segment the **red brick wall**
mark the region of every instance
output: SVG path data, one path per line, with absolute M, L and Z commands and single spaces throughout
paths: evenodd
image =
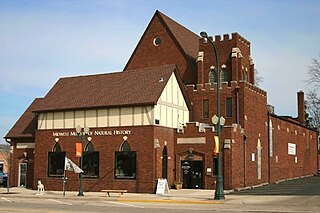
M 16 147 L 16 143 L 18 142 L 23 143 L 32 143 L 34 142 L 27 139 L 25 140 L 14 140 L 14 138 L 11 142 L 11 146 L 13 146 L 13 152 L 10 156 L 10 169 L 9 178 L 10 186 L 13 187 L 17 187 L 19 183 L 19 164 L 22 163 L 26 163 L 27 165 L 27 179 L 26 186 L 27 188 L 31 188 L 33 187 L 34 167 L 34 149 L 32 148 L 25 148 L 21 149 L 21 148 L 17 149 Z M 27 161 L 24 156 L 24 152 L 28 153 L 27 154 Z
M 217 51 L 219 63 L 219 69 L 221 72 L 221 65 L 225 64 L 227 70 L 231 72 L 231 80 L 236 81 L 243 80 L 244 76 L 245 68 L 248 68 L 248 76 L 253 76 L 251 73 L 251 69 L 249 57 L 250 55 L 250 42 L 249 42 L 237 33 L 233 33 L 230 38 L 228 34 L 224 35 L 222 39 L 220 35 L 216 35 L 214 41 Z M 202 84 L 209 82 L 209 72 L 212 65 L 216 67 L 216 62 L 213 47 L 209 42 L 205 42 L 204 39 L 199 39 L 199 51 L 204 51 L 203 65 L 202 63 L 203 70 L 203 74 L 197 75 L 200 76 L 197 83 Z M 239 64 L 235 63 L 232 63 L 231 52 L 232 54 L 232 48 L 234 48 L 237 47 L 240 49 L 242 56 L 238 61 Z M 249 82 L 252 83 L 255 81 L 249 77 Z M 198 72 L 202 72 L 201 68 Z
M 195 67 L 192 63 L 187 61 L 193 59 L 187 59 L 178 47 L 176 43 L 169 35 L 167 30 L 156 15 L 149 25 L 127 64 L 125 70 L 130 70 L 149 67 L 172 64 L 176 64 L 184 82 L 187 83 L 196 83 L 196 74 L 194 71 Z M 161 38 L 161 42 L 160 46 L 156 46 L 152 43 L 155 37 Z
M 168 183 L 169 187 L 173 185 L 174 183 L 174 151 L 175 153 L 174 146 L 175 142 L 174 140 L 174 136 L 175 130 L 173 129 L 168 128 L 164 127 L 156 127 L 155 130 L 154 135 L 155 139 L 159 139 L 160 147 L 155 149 L 156 154 L 155 157 L 155 176 L 154 180 L 156 180 L 160 178 L 162 178 L 162 156 L 163 150 L 165 146 L 167 147 L 168 157 Z M 156 186 L 156 182 L 154 186 L 155 188 Z
M 123 135 L 101 136 L 92 136 L 92 141 L 95 151 L 99 151 L 99 179 L 83 179 L 83 187 L 84 191 L 99 191 L 103 189 L 126 189 L 131 192 L 154 192 L 160 168 L 156 168 L 155 158 L 155 152 L 160 153 L 162 150 L 158 149 L 155 151 L 154 146 L 154 135 L 164 135 L 160 139 L 162 149 L 165 135 L 169 137 L 173 130 L 164 129 L 151 126 L 140 126 L 138 127 L 134 127 L 108 128 L 107 130 L 121 130 L 130 129 L 132 134 L 128 135 L 128 141 L 132 151 L 137 151 L 137 173 L 136 180 L 124 180 L 114 179 L 114 153 L 119 150 L 123 140 Z M 51 151 L 55 143 L 55 138 L 52 134 L 53 130 L 38 130 L 36 134 L 35 163 L 35 176 L 33 185 L 35 189 L 37 184 L 37 180 L 41 180 L 49 190 L 62 190 L 62 182 L 61 178 L 57 178 L 47 177 L 48 152 Z M 75 143 L 80 140 L 75 136 L 69 136 L 67 137 L 59 137 L 59 143 L 63 151 L 66 151 L 68 158 L 79 165 L 79 159 L 75 157 Z M 67 171 L 67 190 L 78 190 L 79 184 L 79 179 L 77 174 Z M 168 141 L 169 151 L 172 155 L 173 150 L 171 149 L 173 141 Z M 106 130 L 97 128 L 96 130 Z M 159 160 L 159 154 L 156 156 Z
M 242 126 L 238 125 L 237 126 L 231 129 L 231 138 L 230 136 L 231 142 L 231 149 L 224 149 L 225 157 L 224 159 L 225 165 L 230 163 L 229 170 L 225 170 L 224 177 L 225 175 L 225 189 L 232 189 L 236 188 L 243 187 L 245 186 L 244 181 L 245 183 L 244 168 L 244 139 L 243 135 L 241 131 L 241 127 Z
M 184 129 L 184 133 L 177 133 L 175 137 L 180 138 L 205 137 L 206 144 L 179 144 L 175 143 L 175 164 L 176 162 L 175 181 L 183 180 L 180 174 L 180 160 L 188 160 L 185 158 L 188 152 L 189 148 L 192 148 L 198 160 L 203 160 L 204 165 L 204 169 L 203 173 L 204 177 L 204 181 L 203 186 L 207 189 L 214 189 L 215 187 L 214 180 L 215 182 L 215 178 L 211 173 L 207 175 L 206 172 L 206 168 L 212 168 L 213 164 L 213 149 L 214 147 L 213 142 L 213 138 L 215 134 L 209 129 L 206 130 L 206 133 L 199 132 L 197 127 L 195 123 L 188 123 L 186 128 Z
M 246 155 L 246 169 L 245 173 L 246 179 L 246 185 L 256 185 L 262 183 L 268 182 L 268 144 L 267 121 L 267 102 L 266 93 L 258 88 L 251 85 L 245 82 L 240 82 L 240 102 L 239 106 L 240 110 L 240 123 L 242 127 L 247 138 L 245 143 Z M 262 147 L 261 154 L 261 171 L 262 169 L 261 179 L 258 179 L 258 153 L 257 149 L 258 141 L 259 139 Z M 253 153 L 255 158 L 253 162 L 252 157 Z
M 274 116 L 270 116 L 272 122 L 273 130 L 273 138 L 272 136 L 273 144 L 273 154 L 270 159 L 271 171 L 271 182 L 275 182 L 281 180 L 308 175 L 314 175 L 317 171 L 317 147 L 316 132 L 310 130 L 306 128 L 290 122 L 284 120 Z M 288 143 L 296 144 L 296 155 L 288 155 Z M 295 161 L 297 158 L 297 163 Z

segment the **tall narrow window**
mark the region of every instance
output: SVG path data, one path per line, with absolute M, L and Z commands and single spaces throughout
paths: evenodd
M 48 176 L 51 177 L 62 177 L 64 173 L 64 165 L 66 152 L 61 152 L 61 148 L 59 143 L 56 143 L 53 148 L 52 151 L 53 152 L 48 152 Z
M 212 173 L 213 176 L 216 176 L 217 174 L 217 169 L 218 165 L 217 162 L 217 158 L 213 158 Z
M 84 151 L 83 154 L 83 167 L 82 167 L 84 172 L 83 175 L 83 177 L 92 178 L 98 178 L 99 176 L 99 152 L 94 151 L 94 148 L 92 143 L 90 141 L 86 146 Z
M 203 100 L 203 116 L 201 117 L 205 118 L 209 118 L 209 101 L 210 100 L 207 99 Z
M 115 178 L 118 179 L 135 179 L 136 177 L 136 151 L 131 151 L 130 144 L 126 141 L 124 142 L 123 142 L 120 148 L 120 151 L 116 151 L 115 154 Z
M 167 180 L 168 176 L 168 159 L 167 146 L 165 146 L 162 153 L 162 178 L 166 178 Z
M 227 118 L 231 118 L 232 116 L 232 98 L 226 98 L 226 116 Z
M 226 69 L 222 69 L 221 73 L 220 77 L 221 75 L 221 82 L 229 82 L 230 80 L 230 74 L 228 70 Z
M 269 157 L 272 157 L 273 155 L 273 127 L 271 119 L 269 121 Z
M 211 87 L 215 81 L 216 83 L 217 81 L 217 75 L 215 70 L 210 70 L 209 73 L 209 83 L 211 83 Z

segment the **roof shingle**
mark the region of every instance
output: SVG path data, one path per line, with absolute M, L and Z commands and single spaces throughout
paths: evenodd
M 181 47 L 185 52 L 188 55 L 195 59 L 197 59 L 199 50 L 199 42 L 200 36 L 199 36 L 193 32 L 186 28 L 170 18 L 159 11 L 157 11 L 157 12 L 169 28 L 172 33 L 177 40 Z
M 62 78 L 58 80 L 51 90 L 46 95 L 41 103 L 34 111 L 53 111 L 94 108 L 107 107 L 112 107 L 136 105 L 156 104 L 165 86 L 171 75 L 176 69 L 176 65 L 167 65 L 165 66 L 141 69 L 137 70 L 134 72 L 122 72 L 105 74 L 82 76 Z M 163 82 L 159 80 L 163 78 Z
M 37 119 L 36 115 L 32 112 L 36 109 L 43 99 L 41 98 L 36 98 L 31 104 L 22 115 L 10 130 L 5 137 L 6 138 L 33 138 L 35 133 L 35 131 L 37 128 Z

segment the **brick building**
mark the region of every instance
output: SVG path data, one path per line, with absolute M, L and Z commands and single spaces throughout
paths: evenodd
M 64 170 L 64 160 L 66 156 L 79 165 L 80 161 L 76 154 L 76 144 L 80 141 L 75 129 L 78 125 L 90 128 L 81 146 L 83 150 L 83 191 L 98 191 L 102 189 L 127 189 L 131 192 L 154 192 L 158 178 L 167 178 L 169 185 L 173 186 L 175 182 L 183 182 L 183 188 L 215 189 L 216 162 L 213 138 L 217 134 L 211 119 L 217 112 L 217 92 L 215 55 L 210 43 L 160 12 L 156 11 L 125 67 L 123 72 L 65 78 L 59 80 L 44 98 L 37 98 L 29 107 L 5 137 L 12 147 L 13 152 L 11 160 L 11 185 L 35 188 L 39 179 L 51 190 L 62 190 L 62 177 L 66 174 L 68 178 L 67 190 L 77 190 L 79 186 L 79 175 Z M 221 114 L 226 120 L 221 136 L 220 151 L 222 158 L 222 171 L 225 189 L 229 189 L 279 181 L 285 179 L 315 174 L 317 170 L 317 132 L 304 126 L 304 107 L 303 92 L 298 92 L 298 118 L 287 117 L 276 115 L 271 107 L 267 108 L 267 93 L 255 85 L 254 66 L 250 50 L 251 43 L 236 33 L 231 35 L 215 36 L 212 40 L 217 48 L 221 73 Z

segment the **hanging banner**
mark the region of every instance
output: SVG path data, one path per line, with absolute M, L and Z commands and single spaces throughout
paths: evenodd
M 80 143 L 76 143 L 76 157 L 81 157 L 82 155 L 82 144 Z
M 215 155 L 219 153 L 219 137 L 218 136 L 214 136 L 214 153 Z

